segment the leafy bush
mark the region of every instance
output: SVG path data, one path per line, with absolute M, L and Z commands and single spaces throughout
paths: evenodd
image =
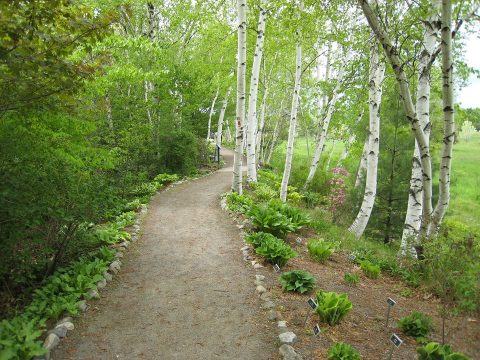
M 254 203 L 252 198 L 247 195 L 243 194 L 244 195 L 238 195 L 240 194 L 233 192 L 231 192 L 226 195 L 226 200 L 227 208 L 232 211 L 234 212 L 241 213 L 247 213 L 250 209 Z
M 309 191 L 305 191 L 303 194 L 303 199 L 305 202 L 307 207 L 309 208 L 313 208 L 322 203 L 323 198 L 320 194 L 313 192 Z
M 326 322 L 331 326 L 335 325 L 341 321 L 352 308 L 352 304 L 348 297 L 346 293 L 340 294 L 333 292 L 328 292 L 320 291 L 316 293 L 316 298 L 318 305 L 316 311 L 319 315 L 321 320 Z
M 318 239 L 316 240 L 310 240 L 307 245 L 308 251 L 311 257 L 315 260 L 322 263 L 326 260 L 331 256 L 335 249 L 333 244 L 329 242 L 322 239 Z
M 344 278 L 345 282 L 349 283 L 350 284 L 354 284 L 354 285 L 359 283 L 360 282 L 360 278 L 359 275 L 355 274 L 353 274 L 348 272 L 344 274 Z
M 115 224 L 108 223 L 98 226 L 93 233 L 93 242 L 96 244 L 105 244 L 109 245 L 118 243 L 130 239 L 131 235 L 127 232 L 121 229 L 122 227 Z
M 66 311 L 72 315 L 78 314 L 77 302 L 92 289 L 96 288 L 96 283 L 102 279 L 102 274 L 108 269 L 108 265 L 114 256 L 114 252 L 106 248 L 101 248 L 100 250 L 77 261 L 67 268 L 58 270 L 55 274 L 48 278 L 44 286 L 35 290 L 32 301 L 24 310 L 23 313 L 9 320 L 3 320 L 0 324 L 0 359 L 28 359 L 41 354 L 45 352 L 39 339 L 44 330 L 47 319 L 56 319 Z
M 298 192 L 297 191 L 287 192 L 287 200 L 290 201 L 295 204 L 298 204 L 303 200 L 304 196 Z
M 286 234 L 295 230 L 295 226 L 290 219 L 278 211 L 266 205 L 259 206 L 253 205 L 248 213 L 251 219 L 253 224 L 257 229 L 261 231 L 270 233 L 277 236 L 285 236 Z
M 468 356 L 458 352 L 453 352 L 451 346 L 447 344 L 442 345 L 438 343 L 434 342 L 430 342 L 425 345 L 417 348 L 416 350 L 418 354 L 418 360 L 471 360 Z
M 409 316 L 401 318 L 398 322 L 399 328 L 407 335 L 415 337 L 417 341 L 425 341 L 426 337 L 430 332 L 432 328 L 431 322 L 431 318 L 424 314 L 419 312 L 412 312 Z
M 329 348 L 328 353 L 328 360 L 360 360 L 362 359 L 360 355 L 351 345 L 341 342 L 337 342 Z
M 142 202 L 139 200 L 141 199 L 135 199 L 124 205 L 123 210 L 124 212 L 135 211 L 139 209 L 142 205 Z
M 128 226 L 133 225 L 136 219 L 136 213 L 133 211 L 129 211 L 117 216 L 114 221 L 116 226 L 120 228 L 123 228 Z
M 381 269 L 380 271 L 380 266 L 374 264 L 367 260 L 362 260 L 364 261 L 360 261 L 360 264 L 361 268 L 367 277 L 373 279 L 377 279 L 380 275 Z
M 259 247 L 265 239 L 269 238 L 270 239 L 277 239 L 276 237 L 269 233 L 259 232 L 255 233 L 255 232 L 250 234 L 245 237 L 245 240 L 255 248 Z
M 265 238 L 260 246 L 256 249 L 256 253 L 266 258 L 266 260 L 273 264 L 277 264 L 280 266 L 284 266 L 288 261 L 290 259 L 297 256 L 297 252 L 293 251 L 291 247 L 286 244 L 281 240 L 277 238 Z
M 293 270 L 295 271 L 286 272 L 282 274 L 280 278 L 280 282 L 284 291 L 292 291 L 302 293 L 302 294 L 311 290 L 315 287 L 316 281 L 315 277 L 310 273 L 306 271 L 298 270 Z
M 275 198 L 279 196 L 278 192 L 277 192 L 273 189 L 267 185 L 262 183 L 256 183 L 255 189 L 255 193 L 256 197 L 260 200 L 270 200 Z M 250 184 L 253 185 L 253 183 Z
M 276 210 L 280 213 L 287 217 L 292 223 L 294 230 L 295 231 L 301 228 L 301 227 L 310 223 L 311 219 L 309 215 L 304 213 L 302 210 L 288 205 L 284 203 L 279 200 L 271 200 L 268 205 L 269 207 Z
M 131 190 L 130 195 L 134 197 L 141 197 L 148 196 L 148 197 L 152 196 L 156 193 L 159 188 L 158 184 L 152 182 L 150 183 L 143 183 Z
M 154 178 L 154 182 L 158 182 L 157 183 L 162 185 L 169 184 L 175 182 L 179 180 L 179 176 L 177 174 L 173 174 L 161 173 L 163 174 L 159 174 Z

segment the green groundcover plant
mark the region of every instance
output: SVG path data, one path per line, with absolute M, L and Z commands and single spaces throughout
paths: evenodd
M 298 292 L 302 294 L 312 290 L 315 287 L 316 281 L 315 277 L 310 273 L 306 271 L 300 270 L 294 270 L 292 271 L 283 273 L 280 278 L 280 282 L 284 291 L 289 291 Z
M 326 261 L 333 253 L 335 249 L 335 245 L 333 243 L 326 241 L 322 239 L 316 239 L 308 241 L 307 247 L 309 254 L 315 261 L 322 263 Z
M 436 342 L 430 342 L 425 345 L 417 348 L 418 360 L 470 360 L 469 357 L 462 353 L 457 352 L 453 352 L 451 346 L 447 344 L 442 345 Z
M 400 319 L 398 323 L 399 328 L 407 335 L 415 337 L 417 341 L 425 341 L 428 335 L 432 329 L 432 322 L 430 317 L 422 313 L 414 311 L 409 315 Z
M 265 239 L 276 239 L 281 240 L 269 233 L 261 232 L 254 232 L 249 234 L 245 237 L 246 242 L 250 244 L 255 248 L 259 247 Z
M 319 315 L 321 320 L 327 323 L 332 326 L 337 324 L 350 312 L 352 308 L 352 304 L 348 297 L 346 293 L 340 294 L 333 292 L 329 292 L 319 291 L 316 295 L 317 305 L 316 311 Z
M 277 264 L 280 266 L 284 266 L 288 261 L 290 259 L 297 256 L 297 254 L 290 246 L 286 244 L 281 240 L 277 238 L 266 238 L 258 248 L 256 248 L 256 253 L 261 256 L 262 256 L 269 262 L 273 264 Z
M 354 349 L 351 345 L 341 342 L 337 342 L 330 347 L 327 355 L 329 360 L 361 360 L 362 358 L 356 349 Z
M 367 260 L 364 260 L 360 262 L 360 266 L 363 271 L 367 277 L 373 279 L 377 279 L 380 275 L 381 270 L 379 265 L 374 264 Z

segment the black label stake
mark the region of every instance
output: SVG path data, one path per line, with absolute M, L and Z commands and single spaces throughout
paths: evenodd
M 399 347 L 400 347 L 403 342 L 395 333 L 390 337 L 390 341 L 391 341 L 393 345 L 390 351 L 388 356 L 388 360 L 391 360 L 393 355 L 394 350 Z
M 317 304 L 313 298 L 310 298 L 307 302 L 311 309 L 315 310 L 316 309 L 318 305 Z M 307 322 L 310 315 L 310 310 L 307 310 L 307 313 L 304 322 L 304 327 L 305 327 Z
M 391 298 L 388 298 L 387 301 L 388 306 L 387 311 L 386 323 L 386 327 L 388 327 L 389 320 L 391 308 L 396 304 L 396 301 Z

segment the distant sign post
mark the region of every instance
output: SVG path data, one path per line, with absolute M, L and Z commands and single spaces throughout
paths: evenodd
M 399 347 L 400 347 L 403 342 L 395 333 L 390 337 L 390 341 L 391 341 L 393 345 L 389 353 L 388 360 L 391 360 L 393 355 L 394 350 Z
M 320 334 L 321 330 L 318 324 L 316 324 L 313 329 L 314 335 L 317 336 Z
M 396 304 L 396 301 L 394 299 L 390 298 L 388 298 L 387 301 L 388 306 L 387 311 L 386 323 L 386 327 L 388 327 L 389 320 L 391 308 Z
M 274 264 L 273 267 L 273 268 L 275 272 L 279 272 L 280 270 L 280 266 L 278 264 Z
M 315 310 L 318 306 L 318 305 L 314 299 L 312 298 L 310 298 L 307 302 L 311 309 Z M 304 322 L 304 326 L 305 326 L 308 320 L 310 314 L 310 310 L 308 310 Z

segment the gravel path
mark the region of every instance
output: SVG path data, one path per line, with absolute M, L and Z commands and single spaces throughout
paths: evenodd
M 231 168 L 233 152 L 224 150 L 226 167 L 211 175 L 194 181 L 190 181 L 157 195 L 149 205 L 149 212 L 142 226 L 142 235 L 139 241 L 131 246 L 125 254 L 121 271 L 101 294 L 101 300 L 90 302 L 91 308 L 76 321 L 76 328 L 52 353 L 52 359 L 274 359 L 277 351 L 273 333 L 264 314 L 259 309 L 259 299 L 255 293 L 254 272 L 243 262 L 240 250 L 239 231 L 228 216 L 219 207 L 219 194 L 229 190 L 231 182 Z

